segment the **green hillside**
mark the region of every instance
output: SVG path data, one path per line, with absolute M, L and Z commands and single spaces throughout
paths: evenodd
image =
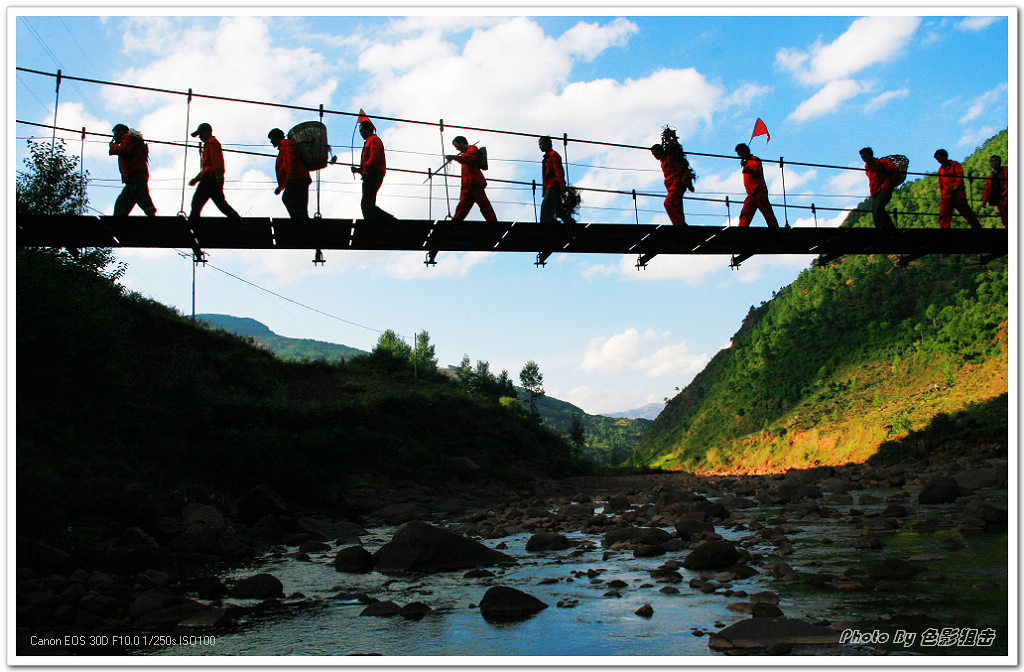
M 320 360 L 333 361 L 346 360 L 356 356 L 369 354 L 365 351 L 339 344 L 311 339 L 301 339 L 282 336 L 273 332 L 265 325 L 253 319 L 217 314 L 200 314 L 195 317 L 215 329 L 220 329 L 250 339 L 268 349 L 280 358 L 286 361 Z
M 285 362 L 229 333 L 201 328 L 166 306 L 123 291 L 121 287 L 64 252 L 19 247 L 17 259 L 16 477 L 19 531 L 88 529 L 93 505 L 112 484 L 135 484 L 154 492 L 216 492 L 236 497 L 263 482 L 284 496 L 304 503 L 329 490 L 343 493 L 353 483 L 400 479 L 445 483 L 530 480 L 536 474 L 566 474 L 575 469 L 565 440 L 521 414 L 504 409 L 498 402 L 465 393 L 456 384 L 439 377 L 415 376 L 410 367 L 396 367 L 384 357 L 357 357 L 342 364 Z
M 630 461 L 636 465 L 715 471 L 776 471 L 784 468 L 861 461 L 875 454 L 882 444 L 938 425 L 949 435 L 1002 428 L 1004 442 L 1007 417 L 1008 263 L 1005 257 L 981 267 L 976 257 L 928 256 L 900 268 L 893 256 L 846 256 L 824 268 L 808 268 L 771 300 L 751 309 L 728 347 L 717 354 L 699 375 L 666 406 Z M 901 186 L 890 207 L 903 212 L 938 211 L 937 178 L 925 177 Z M 1006 163 L 1007 135 L 1004 130 L 963 162 L 966 172 L 987 175 L 987 157 L 998 153 Z M 901 216 L 899 227 L 938 226 L 933 218 Z M 844 226 L 871 225 L 870 214 L 854 213 Z M 999 226 L 998 219 L 983 219 L 987 226 Z M 957 215 L 953 227 L 967 226 Z M 911 170 L 925 171 L 933 167 L 911 166 Z M 972 189 L 979 197 L 983 182 Z

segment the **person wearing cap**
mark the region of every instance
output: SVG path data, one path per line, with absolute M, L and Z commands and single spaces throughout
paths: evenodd
M 202 151 L 201 170 L 189 183 L 190 187 L 198 185 L 193 197 L 189 219 L 193 220 L 198 218 L 202 209 L 208 200 L 212 200 L 219 210 L 230 219 L 236 221 L 240 220 L 240 216 L 226 201 L 223 191 L 225 169 L 222 150 L 220 143 L 212 134 L 212 128 L 210 124 L 205 122 L 200 124 L 190 136 L 199 137 L 202 142 Z
M 972 229 L 979 229 L 983 228 L 968 202 L 964 182 L 962 165 L 957 162 L 949 159 L 947 150 L 939 149 L 934 153 L 934 157 L 940 165 L 938 173 L 940 192 L 939 225 L 941 229 L 950 229 L 952 217 L 954 209 L 960 213 L 968 223 Z
M 734 149 L 741 161 L 741 169 L 746 196 L 739 217 L 738 226 L 742 228 L 749 227 L 756 210 L 761 212 L 768 228 L 779 228 L 778 220 L 774 214 L 770 201 L 761 160 L 752 154 L 748 145 L 744 143 L 736 144 Z
M 898 180 L 899 169 L 892 161 L 886 158 L 875 158 L 872 147 L 864 147 L 859 152 L 861 158 L 864 162 L 864 169 L 869 181 L 869 191 L 873 221 L 877 229 L 892 233 L 895 229 L 895 224 L 889 214 L 885 209 L 891 199 Z
M 540 223 L 555 223 L 557 219 L 561 219 L 564 224 L 569 225 L 576 223 L 569 212 L 568 214 L 562 204 L 562 194 L 566 188 L 566 184 L 561 156 L 553 148 L 551 136 L 543 136 L 538 139 L 538 147 L 543 154 L 542 167 L 542 200 L 539 219 Z
M 386 173 L 386 163 L 384 147 L 380 138 L 376 135 L 373 123 L 367 118 L 363 118 L 359 123 L 359 132 L 364 141 L 364 146 L 361 154 L 360 165 L 351 167 L 353 174 L 360 174 L 362 178 L 362 188 L 361 209 L 364 221 L 370 223 L 377 223 L 397 219 L 376 205 L 376 198 Z
M 148 146 L 138 132 L 133 133 L 126 125 L 119 123 L 112 128 L 112 140 L 109 146 L 109 155 L 117 155 L 118 165 L 124 188 L 114 204 L 114 216 L 128 216 L 137 203 L 147 216 L 154 217 L 156 210 L 148 189 Z
M 278 128 L 274 128 L 267 134 L 271 143 L 279 152 L 276 162 L 276 173 L 278 185 L 274 191 L 275 195 L 283 193 L 282 200 L 290 216 L 294 220 L 304 221 L 308 219 L 308 201 L 311 178 L 309 173 L 299 156 L 294 142 L 286 137 L 283 131 Z
M 460 199 L 452 219 L 453 223 L 464 220 L 474 204 L 477 204 L 486 221 L 491 222 L 497 222 L 496 215 L 485 193 L 486 182 L 479 164 L 479 153 L 477 147 L 470 145 L 465 137 L 460 135 L 453 139 L 452 144 L 460 153 L 456 155 L 447 155 L 445 159 L 462 164 L 461 187 Z

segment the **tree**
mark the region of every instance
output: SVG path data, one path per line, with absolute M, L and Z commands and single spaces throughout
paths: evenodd
M 28 144 L 30 156 L 24 160 L 27 170 L 16 175 L 16 215 L 76 215 L 83 213 L 88 201 L 87 192 L 88 172 L 79 173 L 79 157 L 67 153 L 62 139 L 53 145 L 29 139 Z
M 569 431 L 569 440 L 573 447 L 573 456 L 579 458 L 582 452 L 582 449 L 585 444 L 585 428 L 578 414 L 572 413 Z
M 427 331 L 423 331 L 415 334 L 415 346 L 411 356 L 413 363 L 418 371 L 431 373 L 436 370 L 438 363 L 435 352 L 435 346 L 430 343 L 429 335 Z
M 544 397 L 545 393 L 542 386 L 543 382 L 543 376 L 540 372 L 538 364 L 534 361 L 530 360 L 524 366 L 519 375 L 521 385 L 529 394 L 529 401 L 531 414 L 535 417 L 539 416 L 536 406 L 536 400 Z
M 403 369 L 410 361 L 412 349 L 397 333 L 389 329 L 381 334 L 370 356 L 379 364 L 384 364 L 390 369 L 398 369 L 397 364 L 401 363 Z

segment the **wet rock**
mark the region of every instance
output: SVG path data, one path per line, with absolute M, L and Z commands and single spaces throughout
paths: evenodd
M 240 581 L 231 588 L 228 593 L 231 597 L 243 599 L 264 599 L 278 597 L 284 597 L 283 586 L 279 579 L 268 573 L 261 573 Z
M 647 544 L 638 546 L 634 550 L 634 557 L 641 558 L 650 557 L 654 557 L 665 554 L 667 550 L 665 546 L 661 544 L 652 544 L 646 545 Z
M 738 563 L 742 558 L 732 542 L 721 540 L 711 540 L 702 542 L 691 551 L 683 560 L 683 567 L 693 570 L 716 569 L 726 569 Z
M 957 483 L 959 492 L 963 494 L 970 494 L 985 488 L 994 488 L 1001 489 L 1006 487 L 1007 479 L 1006 472 L 992 468 L 986 467 L 956 473 L 953 477 Z
M 608 511 L 624 511 L 630 509 L 632 505 L 627 497 L 623 496 L 613 496 L 608 498 Z
M 268 515 L 285 515 L 288 511 L 288 507 L 284 500 L 268 485 L 262 484 L 253 488 L 239 499 L 236 503 L 236 508 L 239 519 L 247 525 L 251 525 Z
M 378 601 L 370 604 L 360 612 L 359 616 L 376 617 L 389 617 L 401 614 L 401 607 L 396 603 L 392 601 Z
M 956 479 L 949 477 L 934 477 L 927 482 L 923 490 L 918 496 L 918 501 L 922 504 L 938 504 L 954 502 L 959 495 L 959 487 Z
M 463 578 L 494 578 L 496 575 L 492 572 L 488 570 L 482 569 L 474 569 L 467 572 L 463 575 Z
M 310 540 L 300 544 L 299 551 L 303 553 L 310 553 L 330 551 L 332 547 L 328 544 L 324 542 L 315 540 Z
M 481 615 L 487 620 L 500 621 L 512 621 L 525 619 L 548 607 L 546 603 L 522 591 L 506 586 L 493 586 L 485 593 L 479 605 Z
M 754 618 L 772 618 L 782 616 L 783 612 L 776 604 L 752 603 L 751 614 Z
M 559 550 L 563 550 L 572 547 L 572 543 L 564 535 L 553 532 L 538 532 L 531 536 L 527 542 L 525 549 L 530 552 Z
M 708 644 L 710 648 L 717 650 L 763 648 L 779 645 L 810 644 L 839 644 L 840 634 L 830 629 L 792 618 L 751 618 L 734 624 L 718 632 L 711 634 Z
M 201 610 L 179 622 L 180 627 L 193 628 L 213 628 L 224 624 L 228 619 L 228 610 L 223 608 L 212 607 Z
M 750 603 L 765 604 L 770 604 L 777 605 L 780 599 L 778 594 L 771 591 L 762 591 L 749 596 Z
M 899 558 L 889 557 L 883 561 L 869 566 L 868 571 L 868 576 L 874 579 L 881 580 L 905 581 L 910 579 L 919 572 L 919 568 L 908 562 Z
M 823 496 L 821 489 L 814 485 L 798 483 L 785 483 L 779 486 L 779 495 L 782 500 L 791 503 L 797 503 L 804 499 L 819 499 Z
M 421 618 L 432 611 L 431 607 L 421 602 L 412 602 L 402 607 L 398 614 L 407 619 L 416 619 Z
M 437 527 L 418 521 L 412 521 L 403 524 L 397 528 L 392 539 L 374 554 L 376 571 L 392 574 L 411 572 L 450 571 L 506 563 L 515 563 L 514 558 L 477 542 Z
M 897 504 L 889 504 L 879 515 L 884 518 L 903 518 L 909 515 L 909 509 L 903 505 Z
M 579 600 L 570 598 L 564 598 L 556 603 L 556 608 L 573 608 L 579 605 Z
M 226 593 L 227 589 L 218 577 L 210 575 L 206 575 L 195 578 L 188 585 L 189 590 L 195 592 L 200 599 L 206 599 L 211 600 L 218 599 Z
M 680 593 L 679 589 L 672 586 L 664 586 L 658 591 L 664 594 L 678 594 Z
M 374 556 L 361 546 L 352 546 L 346 548 L 340 549 L 336 555 L 333 564 L 334 568 L 339 572 L 360 573 L 364 573 L 372 571 L 375 563 Z
M 643 618 L 651 618 L 654 612 L 653 608 L 649 603 L 644 603 L 641 607 L 634 611 L 634 615 L 635 614 Z
M 139 628 L 152 628 L 156 629 L 173 627 L 207 609 L 204 605 L 190 600 L 174 605 L 150 611 L 137 618 L 135 622 Z
M 390 504 L 381 508 L 374 510 L 368 516 L 388 524 L 399 525 L 410 521 L 423 520 L 431 517 L 432 511 L 425 506 L 414 502 L 405 502 L 401 503 Z
M 983 501 L 975 501 L 968 505 L 964 510 L 969 515 L 982 521 L 984 529 L 989 530 L 1002 530 L 1006 528 L 1008 520 L 1008 511 Z
M 788 643 L 776 643 L 769 646 L 765 649 L 765 654 L 771 656 L 787 655 L 792 652 L 793 646 Z
M 709 522 L 692 519 L 681 519 L 675 522 L 675 527 L 678 537 L 686 541 L 690 541 L 706 532 L 714 532 L 714 525 Z

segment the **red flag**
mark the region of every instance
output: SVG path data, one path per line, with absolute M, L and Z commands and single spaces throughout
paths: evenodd
M 365 122 L 370 123 L 371 127 L 375 126 L 369 118 L 361 107 L 357 121 L 357 125 Z
M 770 141 L 770 135 L 767 128 L 765 124 L 761 118 L 757 118 L 751 138 L 752 139 L 760 135 L 766 135 L 767 137 L 766 141 Z

